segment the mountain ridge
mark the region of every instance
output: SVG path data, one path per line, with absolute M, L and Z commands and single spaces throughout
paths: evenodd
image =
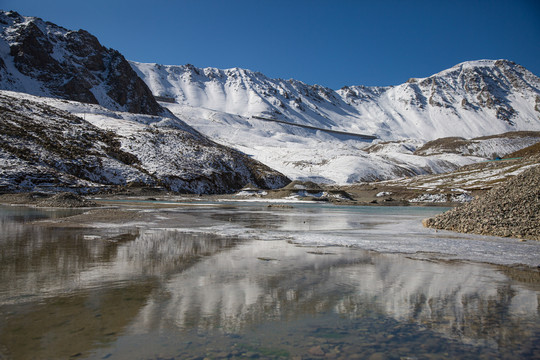
M 294 80 L 272 79 L 260 73 L 238 68 L 224 69 L 208 68 L 200 69 L 192 65 L 178 66 L 130 62 L 135 71 L 145 80 L 154 94 L 165 100 L 160 103 L 199 131 L 220 143 L 234 147 L 294 179 L 320 182 L 342 184 L 452 171 L 461 166 L 491 159 L 493 152 L 502 155 L 530 145 L 537 137 L 508 139 L 489 142 L 478 140 L 463 153 L 415 153 L 425 142 L 448 137 L 473 138 L 519 131 L 540 131 L 540 79 L 521 66 L 507 60 L 482 60 L 461 63 L 426 78 L 413 78 L 403 84 L 385 87 L 350 86 L 335 90 Z M 378 138 L 371 144 L 365 139 L 338 134 L 339 132 L 372 135 Z M 330 133 L 324 129 L 338 132 Z
M 450 171 L 460 166 L 482 161 L 495 152 L 500 155 L 515 151 L 536 141 L 534 136 L 491 141 L 475 140 L 460 153 L 444 152 L 415 152 L 430 140 L 451 136 L 469 138 L 519 131 L 540 131 L 540 79 L 521 66 L 506 60 L 482 60 L 462 63 L 426 78 L 412 78 L 404 84 L 386 87 L 349 86 L 336 90 L 295 80 L 272 79 L 261 73 L 239 68 L 224 69 L 198 68 L 192 65 L 170 66 L 129 62 L 115 50 L 104 48 L 94 36 L 83 30 L 72 31 L 37 18 L 25 17 L 13 12 L 0 12 L 0 89 L 20 92 L 4 94 L 4 119 L 9 129 L 10 97 L 25 99 L 38 109 L 42 104 L 66 111 L 101 129 L 112 132 L 119 152 L 107 153 L 107 146 L 92 151 L 99 154 L 97 163 L 89 162 L 89 168 L 100 170 L 100 162 L 114 163 L 121 180 L 104 177 L 104 183 L 123 186 L 139 171 L 133 164 L 143 168 L 152 181 L 141 181 L 146 184 L 162 181 L 173 191 L 207 192 L 232 191 L 251 181 L 262 187 L 275 187 L 287 182 L 286 177 L 335 184 L 344 184 Z M 4 140 L 13 148 L 5 148 L 1 158 L 9 162 L 23 151 L 16 138 L 7 136 Z M 123 165 L 114 161 L 116 155 L 135 163 Z M 38 146 L 39 138 L 25 148 L 30 152 Z M 370 135 L 379 138 L 371 143 L 369 137 L 350 136 L 352 134 Z M 77 141 L 70 133 L 58 141 Z M 21 175 L 11 167 L 7 171 L 18 179 Z M 75 159 L 59 157 L 68 164 Z M 30 116 L 29 126 L 36 125 Z
M 214 68 L 197 68 L 192 65 L 181 66 L 137 63 L 129 61 L 133 68 L 148 85 L 155 95 L 174 99 L 179 103 L 242 116 L 262 116 L 332 129 L 361 133 L 373 134 L 385 140 L 392 139 L 415 138 L 430 140 L 440 137 L 457 136 L 482 136 L 511 131 L 540 130 L 540 79 L 521 66 L 507 60 L 481 60 L 462 63 L 425 78 L 412 78 L 404 84 L 384 87 L 348 86 L 335 90 L 318 85 L 309 85 L 297 80 L 272 79 L 259 72 L 236 68 L 222 70 Z

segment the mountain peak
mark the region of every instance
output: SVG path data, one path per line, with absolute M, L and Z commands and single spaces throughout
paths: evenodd
M 0 12 L 0 85 L 2 89 L 17 91 L 42 96 L 48 96 L 102 105 L 110 109 L 155 115 L 163 113 L 164 109 L 156 102 L 147 86 L 136 74 L 122 55 L 117 51 L 103 47 L 96 37 L 84 30 L 72 31 L 35 17 L 24 17 L 15 12 Z
M 412 78 L 405 84 L 389 87 L 349 86 L 336 91 L 317 85 L 309 85 L 297 80 L 272 79 L 249 70 L 235 68 L 223 70 L 212 68 L 199 69 L 192 65 L 162 67 L 151 64 L 132 63 L 133 67 L 147 83 L 155 95 L 173 98 L 180 104 L 248 117 L 261 117 L 303 125 L 373 135 L 386 139 L 406 138 L 429 139 L 450 136 L 479 136 L 518 130 L 536 130 L 540 128 L 539 119 L 540 79 L 522 67 L 507 59 L 467 61 L 425 78 Z

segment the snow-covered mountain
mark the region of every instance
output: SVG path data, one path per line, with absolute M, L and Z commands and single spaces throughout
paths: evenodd
M 266 189 L 280 187 L 290 182 L 285 176 L 237 151 L 214 142 L 187 125 L 158 103 L 150 90 L 119 52 L 103 47 L 96 38 L 84 30 L 72 31 L 34 17 L 25 17 L 13 12 L 0 12 L 0 191 L 29 191 L 37 189 L 92 191 L 109 187 L 130 185 L 161 186 L 174 191 L 201 193 L 221 193 L 236 191 L 250 182 Z
M 155 95 L 184 105 L 247 117 L 256 116 L 330 129 L 373 135 L 385 140 L 410 138 L 428 140 L 449 136 L 476 137 L 522 130 L 540 130 L 540 79 L 521 66 L 505 60 L 482 60 L 462 63 L 432 76 L 421 79 L 411 79 L 405 84 L 388 87 L 349 86 L 336 91 L 316 85 L 312 86 L 296 80 L 271 79 L 260 73 L 237 68 L 222 70 L 211 68 L 197 68 L 191 65 L 179 66 L 169 66 L 131 62 L 133 67 L 148 85 Z
M 169 66 L 129 62 L 117 51 L 103 47 L 96 38 L 84 30 L 72 31 L 36 18 L 0 11 L 0 85 L 3 107 L 0 119 L 5 130 L 12 127 L 12 114 L 28 119 L 17 123 L 19 127 L 48 127 L 59 129 L 72 123 L 67 115 L 54 115 L 61 110 L 82 118 L 81 132 L 56 134 L 55 141 L 78 144 L 83 132 L 103 130 L 108 133 L 95 133 L 95 140 L 112 132 L 111 144 L 90 146 L 86 156 L 98 156 L 92 160 L 77 151 L 81 159 L 55 152 L 39 143 L 36 136 L 23 138 L 24 145 L 8 133 L 3 133 L 0 168 L 8 184 L 30 188 L 36 178 L 31 176 L 26 184 L 20 169 L 59 176 L 64 173 L 77 178 L 59 182 L 81 186 L 85 180 L 97 184 L 163 184 L 174 190 L 201 192 L 231 191 L 251 182 L 263 187 L 278 187 L 288 180 L 272 168 L 293 179 L 342 184 L 450 171 L 460 166 L 484 160 L 494 154 L 502 156 L 538 141 L 538 134 L 493 141 L 476 140 L 459 151 L 434 151 L 423 148 L 427 141 L 450 136 L 468 138 L 521 130 L 540 131 L 540 79 L 522 67 L 506 60 L 486 60 L 464 63 L 424 79 L 412 79 L 402 85 L 391 87 L 352 86 L 334 90 L 293 80 L 271 79 L 262 74 L 238 68 L 223 70 L 186 66 Z M 110 153 L 113 142 L 120 153 Z M 64 170 L 82 167 L 82 173 Z M 32 111 L 43 116 L 41 120 L 33 117 Z M 36 156 L 30 158 L 22 153 L 28 151 Z M 24 105 L 17 105 L 17 99 L 25 100 Z
M 134 72 L 127 61 L 118 51 L 103 47 L 96 37 L 83 30 L 72 31 L 34 17 L 24 17 L 15 12 L 0 12 L 0 89 L 9 90 L 43 96 L 55 97 L 87 103 L 99 104 L 113 110 L 147 114 L 160 115 L 164 110 L 155 100 L 147 86 Z
M 195 128 L 220 143 L 237 148 L 294 179 L 342 184 L 450 171 L 460 166 L 491 158 L 493 152 L 501 156 L 540 140 L 537 134 L 492 142 L 487 146 L 483 140 L 475 141 L 478 151 L 462 152 L 415 152 L 429 140 L 451 136 L 468 138 L 521 130 L 540 130 L 540 79 L 522 67 L 506 60 L 484 60 L 464 63 L 424 79 L 411 79 L 407 83 L 393 87 L 374 87 L 352 86 L 336 91 L 316 85 L 311 86 L 295 80 L 270 79 L 262 74 L 238 68 L 223 70 L 211 68 L 200 69 L 191 65 L 171 66 L 131 62 L 134 69 L 145 81 L 164 106 Z M 375 135 L 381 139 L 372 144 L 356 134 Z M 350 135 L 323 131 L 327 129 L 341 131 Z

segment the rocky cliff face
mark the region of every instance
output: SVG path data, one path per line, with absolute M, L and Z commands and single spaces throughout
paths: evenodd
M 154 99 L 151 92 L 142 80 L 138 77 L 124 57 L 118 51 L 103 47 L 95 37 L 84 30 L 72 31 L 37 18 L 21 16 L 15 12 L 0 12 L 0 87 L 3 89 L 23 92 L 35 95 L 49 96 L 101 105 L 114 110 L 157 115 L 165 112 Z

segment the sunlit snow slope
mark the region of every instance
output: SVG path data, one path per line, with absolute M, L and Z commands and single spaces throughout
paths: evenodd
M 463 63 L 424 79 L 410 79 L 406 84 L 390 87 L 373 87 L 355 86 L 345 87 L 337 91 L 316 85 L 312 86 L 296 80 L 271 79 L 260 73 L 237 68 L 222 70 L 211 68 L 200 69 L 190 65 L 180 66 L 169 66 L 131 62 L 132 66 L 147 84 L 155 95 L 172 99 L 180 104 L 248 117 L 257 116 L 324 128 L 374 135 L 386 140 L 409 138 L 428 140 L 450 136 L 475 137 L 521 130 L 540 130 L 540 79 L 521 66 L 505 60 L 482 60 Z
M 468 138 L 521 130 L 540 130 L 540 79 L 522 67 L 506 60 L 484 60 L 464 63 L 424 79 L 410 79 L 407 83 L 392 87 L 374 87 L 350 86 L 336 91 L 316 85 L 311 86 L 295 80 L 270 79 L 262 74 L 238 68 L 223 70 L 211 68 L 197 68 L 191 65 L 171 66 L 131 62 L 132 66 L 164 106 L 195 128 L 219 142 L 237 148 L 294 179 L 308 179 L 321 182 L 344 183 L 450 171 L 460 166 L 489 158 L 483 153 L 461 154 L 443 153 L 418 155 L 413 153 L 427 141 L 441 137 L 458 136 Z M 528 146 L 538 140 L 534 138 L 521 143 L 517 140 L 502 145 L 495 150 L 500 155 L 511 152 L 511 148 Z M 380 139 L 376 148 L 368 148 L 371 144 L 353 134 L 375 135 Z M 321 129 L 309 129 L 272 121 L 277 120 Z M 352 135 L 328 133 L 324 129 L 344 131 Z

